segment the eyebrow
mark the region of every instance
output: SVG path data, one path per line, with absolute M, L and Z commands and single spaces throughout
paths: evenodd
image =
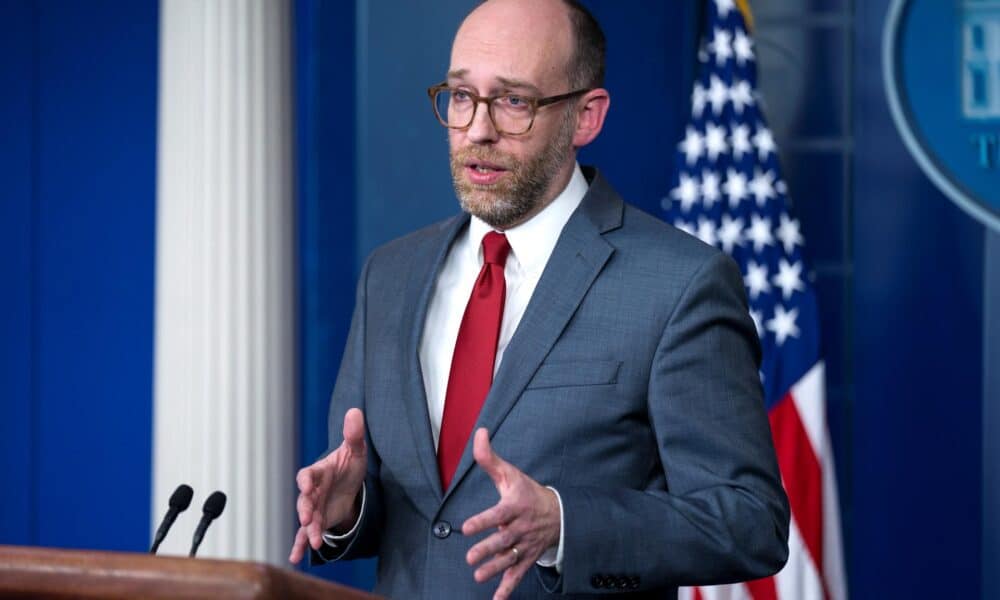
M 520 88 L 532 91 L 540 95 L 540 90 L 534 85 L 528 82 L 521 80 L 499 77 L 496 80 L 506 87 L 511 88 Z
M 512 88 L 525 89 L 540 95 L 541 93 L 540 89 L 534 85 L 526 81 L 513 78 L 501 77 L 495 78 L 504 88 Z M 468 73 L 468 69 L 462 69 L 450 70 L 447 74 L 447 79 L 463 79 Z

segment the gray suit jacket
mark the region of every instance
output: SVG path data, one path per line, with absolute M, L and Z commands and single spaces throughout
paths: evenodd
M 726 255 L 624 203 L 597 171 L 587 170 L 591 188 L 565 227 L 507 350 L 477 423 L 488 429 L 496 452 L 540 483 L 559 490 L 564 508 L 564 558 L 562 574 L 538 566 L 521 581 L 515 598 L 610 593 L 662 598 L 676 596 L 676 586 L 742 581 L 775 573 L 786 561 L 789 511 L 776 463 L 758 375 L 760 352 L 738 268 Z M 441 492 L 418 356 L 425 315 L 437 274 L 452 242 L 469 220 L 462 214 L 382 246 L 369 257 L 361 275 L 349 339 L 331 402 L 330 448 L 340 445 L 343 415 L 350 406 L 365 411 L 370 456 L 366 508 L 356 536 L 333 559 L 379 556 L 376 593 L 398 598 L 491 597 L 498 580 L 477 585 L 463 556 L 476 541 L 460 534 L 463 521 L 496 503 L 499 497 L 490 479 L 472 460 L 470 439 L 449 490 Z

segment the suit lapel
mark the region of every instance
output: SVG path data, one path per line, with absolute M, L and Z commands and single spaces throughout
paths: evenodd
M 468 214 L 462 214 L 441 224 L 441 233 L 414 250 L 406 291 L 401 301 L 415 303 L 415 310 L 404 312 L 402 331 L 407 336 L 403 369 L 403 398 L 413 437 L 413 446 L 429 485 L 437 500 L 441 500 L 441 489 L 435 452 L 419 355 L 421 339 L 425 318 L 437 278 L 452 242 L 468 221 Z
M 506 350 L 501 364 L 473 431 L 481 427 L 487 428 L 491 437 L 516 403 L 527 384 L 561 334 L 615 249 L 604 239 L 601 234 L 621 226 L 622 201 L 598 173 L 593 172 L 589 191 L 564 228 L 535 289 L 523 316 Z M 472 442 L 474 436 L 470 436 L 445 499 L 450 495 L 473 465 Z

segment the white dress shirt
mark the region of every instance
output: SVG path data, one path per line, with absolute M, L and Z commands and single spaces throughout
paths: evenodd
M 437 448 L 454 348 L 464 313 L 483 263 L 482 240 L 493 229 L 478 217 L 472 216 L 468 227 L 454 242 L 439 273 L 428 307 L 421 340 L 419 355 L 434 444 Z M 495 374 L 501 363 L 504 352 L 519 323 L 564 226 L 588 190 L 586 180 L 577 164 L 566 188 L 545 208 L 529 220 L 503 232 L 512 248 L 505 265 L 506 295 L 494 366 Z
M 453 243 L 436 280 L 424 323 L 419 355 L 434 445 L 437 449 L 454 348 L 465 309 L 482 266 L 482 240 L 493 228 L 477 217 L 472 216 L 469 225 Z M 499 368 L 506 348 L 516 330 L 565 224 L 581 202 L 589 187 L 578 163 L 565 189 L 544 209 L 526 222 L 503 232 L 511 248 L 505 266 L 506 295 L 493 372 Z M 561 526 L 558 547 L 548 549 L 538 561 L 540 565 L 561 570 L 563 550 L 563 523 L 561 498 L 553 487 L 559 502 Z M 332 544 L 353 534 L 354 529 L 344 536 L 324 535 L 325 541 Z

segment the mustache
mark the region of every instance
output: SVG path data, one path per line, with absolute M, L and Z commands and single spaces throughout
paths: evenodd
M 513 157 L 505 153 L 490 147 L 481 147 L 477 148 L 464 148 L 454 152 L 452 156 L 453 163 L 464 164 L 471 161 L 481 161 L 496 165 L 504 169 L 511 170 L 520 165 L 520 161 Z

